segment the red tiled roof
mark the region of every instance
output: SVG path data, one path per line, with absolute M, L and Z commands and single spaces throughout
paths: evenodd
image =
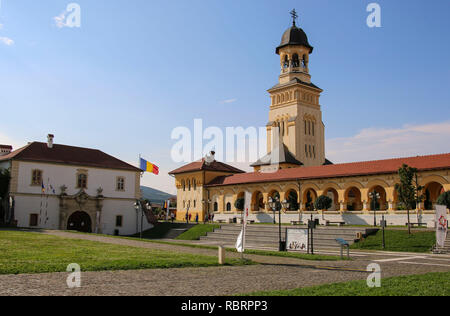
M 168 173 L 172 175 L 190 172 L 201 171 L 216 171 L 220 172 L 239 173 L 244 173 L 246 172 L 236 168 L 221 162 L 215 161 L 211 163 L 207 164 L 204 158 L 203 160 L 195 161 L 170 172 Z
M 103 168 L 135 171 L 136 172 L 141 170 L 133 166 L 107 154 L 99 150 L 55 144 L 52 148 L 48 148 L 47 143 L 33 142 L 24 147 L 12 152 L 8 155 L 0 156 L 0 161 L 13 160 L 56 163 Z
M 330 165 L 307 167 L 303 167 L 279 170 L 274 173 L 267 173 L 257 172 L 218 177 L 211 181 L 207 186 L 222 186 L 242 184 L 296 180 L 358 176 L 363 175 L 368 175 L 397 173 L 399 168 L 404 164 L 414 167 L 421 171 L 450 168 L 450 153 L 448 154 L 434 155 L 373 161 L 360 162 Z

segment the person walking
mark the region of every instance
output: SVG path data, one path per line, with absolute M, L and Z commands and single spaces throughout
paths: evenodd
M 172 211 L 171 216 L 171 221 L 173 225 L 175 219 L 175 215 Z
M 192 215 L 193 214 L 189 214 L 189 221 L 191 221 Z
M 189 225 L 189 215 L 187 210 L 185 217 L 187 225 L 188 223 Z
M 199 216 L 197 212 L 195 219 L 197 225 L 199 222 Z

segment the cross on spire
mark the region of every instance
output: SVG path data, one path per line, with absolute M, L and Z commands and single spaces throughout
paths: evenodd
M 298 17 L 298 15 L 295 9 L 295 7 L 290 13 L 293 19 L 293 26 L 296 26 L 296 20 Z

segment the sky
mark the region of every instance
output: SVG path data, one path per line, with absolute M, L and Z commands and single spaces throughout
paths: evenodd
M 171 161 L 170 151 L 176 141 L 170 138 L 174 128 L 182 126 L 193 129 L 194 119 L 202 119 L 204 127 L 263 127 L 267 124 L 270 100 L 266 90 L 277 83 L 280 68 L 275 49 L 279 44 L 283 33 L 293 23 L 289 13 L 294 7 L 300 16 L 296 24 L 304 29 L 314 50 L 310 58 L 310 71 L 313 82 L 324 90 L 320 101 L 326 130 L 326 157 L 337 163 L 450 152 L 448 141 L 450 134 L 450 44 L 447 33 L 450 28 L 450 2 L 446 0 L 421 1 L 415 0 L 377 1 L 381 8 L 381 28 L 370 28 L 366 25 L 368 0 L 337 1 L 210 0 L 133 0 L 73 0 L 80 7 L 81 27 L 68 27 L 66 7 L 72 1 L 58 0 L 0 0 L 0 143 L 20 147 L 31 141 L 45 141 L 48 133 L 55 134 L 55 143 L 99 149 L 137 166 L 139 155 L 158 165 L 162 174 L 158 176 L 146 174 L 141 183 L 174 194 L 174 181 L 167 173 L 182 164 Z

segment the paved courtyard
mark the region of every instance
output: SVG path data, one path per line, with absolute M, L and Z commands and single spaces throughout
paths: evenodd
M 261 264 L 246 266 L 171 269 L 163 269 L 128 271 L 82 272 L 82 287 L 77 289 L 68 289 L 66 283 L 67 273 L 57 273 L 26 275 L 0 275 L 0 295 L 162 295 L 191 296 L 228 295 L 265 290 L 281 290 L 337 282 L 367 279 L 366 267 L 373 262 L 380 264 L 382 271 L 382 277 L 433 272 L 450 271 L 450 256 L 437 256 L 417 254 L 377 253 L 360 252 L 352 261 L 324 262 L 307 261 L 293 258 L 289 258 L 248 255 L 246 257 Z M 146 248 L 195 253 L 209 255 L 218 255 L 215 250 L 194 248 L 100 236 L 48 231 L 46 233 L 59 236 Z M 232 253 L 226 253 L 232 258 L 240 255 Z

